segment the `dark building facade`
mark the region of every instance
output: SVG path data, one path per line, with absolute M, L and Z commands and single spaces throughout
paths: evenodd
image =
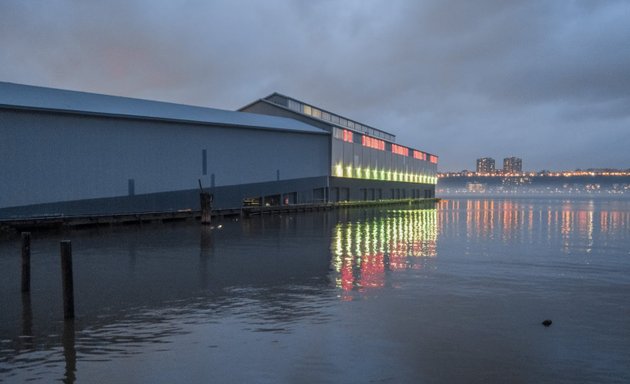
M 199 183 L 214 195 L 214 209 L 238 208 L 246 204 L 274 205 L 334 201 L 426 197 L 434 196 L 437 156 L 394 144 L 392 135 L 368 127 L 339 125 L 314 118 L 307 113 L 295 113 L 289 108 L 280 108 L 287 115 L 256 112 L 232 111 L 0 82 L 0 162 L 4 165 L 0 181 L 0 220 L 13 218 L 197 210 L 199 206 Z

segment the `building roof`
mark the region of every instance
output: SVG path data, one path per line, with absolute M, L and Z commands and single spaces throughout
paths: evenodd
M 396 136 L 391 133 L 365 124 L 311 104 L 302 101 L 276 92 L 264 98 L 255 101 L 239 109 L 241 111 L 258 102 L 265 102 L 289 110 L 294 113 L 298 113 L 314 120 L 324 122 L 328 124 L 366 134 L 370 136 L 387 140 L 394 143 Z M 313 113 L 317 110 L 317 114 Z
M 340 115 L 303 102 L 297 99 L 275 92 L 266 97 L 256 100 L 240 108 L 239 111 L 245 110 L 258 103 L 264 103 L 316 121 L 328 124 L 332 127 L 337 127 L 351 130 L 365 136 L 376 138 L 381 141 L 386 142 L 395 147 L 402 148 L 424 154 L 425 160 L 430 162 L 437 163 L 438 156 L 426 151 L 406 146 L 396 144 L 396 136 L 393 134 L 344 117 Z
M 289 118 L 234 111 L 139 99 L 58 89 L 4 82 L 0 82 L 0 108 L 24 109 L 70 113 L 98 115 L 157 120 L 164 120 L 200 124 L 230 126 L 269 130 L 274 130 L 321 134 L 329 133 L 314 126 Z

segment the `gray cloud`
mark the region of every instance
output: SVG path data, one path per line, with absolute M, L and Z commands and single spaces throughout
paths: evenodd
M 203 1 L 1 1 L 0 5 L 0 80 L 234 109 L 276 90 L 396 133 L 400 141 L 441 155 L 441 170 L 471 169 L 477 156 L 522 156 L 527 169 L 553 169 L 597 167 L 630 167 L 630 72 L 630 23 L 630 4 L 624 1 L 573 1 L 569 2 L 529 1 L 365 1 Z

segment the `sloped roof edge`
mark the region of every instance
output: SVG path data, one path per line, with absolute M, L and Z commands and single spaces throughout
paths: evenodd
M 82 113 L 175 121 L 216 125 L 234 126 L 270 130 L 276 130 L 320 134 L 330 134 L 317 127 L 289 118 L 187 105 L 165 102 L 84 92 L 4 82 L 0 82 L 0 108 L 32 109 L 74 113 Z

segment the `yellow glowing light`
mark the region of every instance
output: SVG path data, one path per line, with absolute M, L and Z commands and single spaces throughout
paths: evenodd
M 335 176 L 339 177 L 343 177 L 343 167 L 341 163 L 338 163 L 335 167 Z
M 346 169 L 346 176 L 348 177 L 352 177 L 352 166 L 347 166 Z

